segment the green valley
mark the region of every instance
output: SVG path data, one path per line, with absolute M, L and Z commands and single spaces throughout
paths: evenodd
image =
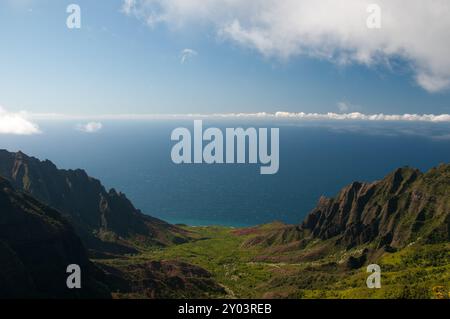
M 274 262 L 258 261 L 258 257 L 264 254 L 266 250 L 259 248 L 246 249 L 243 244 L 254 236 L 254 234 L 243 234 L 245 230 L 221 227 L 188 227 L 184 228 L 196 235 L 198 239 L 188 243 L 155 250 L 149 249 L 137 255 L 106 260 L 96 260 L 97 263 L 115 267 L 120 269 L 133 264 L 143 263 L 149 260 L 175 260 L 197 265 L 209 271 L 217 282 L 224 287 L 226 293 L 220 292 L 210 297 L 241 298 L 440 298 L 449 297 L 450 285 L 450 243 L 425 245 L 413 244 L 401 251 L 392 253 L 385 253 L 379 261 L 382 271 L 382 289 L 367 289 L 366 284 L 367 273 L 364 267 L 354 270 L 347 270 L 343 264 L 346 256 L 358 251 L 346 252 L 317 261 L 305 262 Z M 260 226 L 266 230 L 284 227 L 281 223 Z M 115 297 L 126 298 L 127 294 L 118 293 Z
M 424 172 L 408 167 L 399 168 L 381 180 L 368 183 L 355 182 L 345 187 L 333 198 L 320 197 L 315 208 L 298 225 L 289 225 L 279 222 L 244 228 L 211 226 L 201 227 L 174 225 L 142 213 L 121 193 L 106 189 L 100 182 L 81 170 L 61 170 L 49 161 L 41 161 L 23 154 L 0 151 L 0 264 L 6 271 L 0 278 L 4 288 L 0 296 L 50 297 L 137 298 L 427 298 L 449 299 L 450 293 L 450 164 L 443 164 Z M 73 262 L 82 265 L 86 289 L 79 292 L 67 291 L 65 279 L 67 265 Z M 367 265 L 379 265 L 381 273 L 381 288 L 368 288 L 366 281 L 368 277 Z M 9 279 L 23 276 L 26 280 L 13 283 Z

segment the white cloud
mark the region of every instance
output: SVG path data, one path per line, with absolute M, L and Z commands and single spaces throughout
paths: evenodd
M 37 124 L 34 123 L 29 120 L 26 112 L 21 112 L 15 113 L 9 112 L 0 106 L 0 134 L 28 135 L 37 134 L 41 132 Z
M 224 119 L 233 118 L 237 119 L 241 118 L 258 119 L 283 120 L 302 120 L 319 121 L 323 120 L 344 121 L 396 121 L 419 122 L 442 123 L 450 123 L 450 114 L 442 114 L 438 115 L 432 114 L 385 114 L 381 113 L 375 114 L 365 114 L 357 112 L 347 113 L 335 113 L 331 112 L 327 113 L 283 112 L 270 113 L 264 112 L 256 113 L 223 113 L 203 114 L 199 113 L 195 114 L 125 114 L 81 115 L 35 114 L 31 115 L 36 119 L 45 120 L 138 120 L 161 120 L 184 119 Z M 102 124 L 98 122 L 91 122 L 87 124 L 76 127 L 84 132 L 95 132 L 102 128 Z
M 450 87 L 450 77 L 435 75 L 431 75 L 424 73 L 420 73 L 416 75 L 416 80 L 418 84 L 428 91 L 433 93 L 441 91 L 446 89 Z
M 124 0 L 123 10 L 126 14 L 137 17 L 151 26 L 162 22 L 174 29 L 180 28 L 191 24 L 198 24 L 210 26 L 222 37 L 246 47 L 253 48 L 265 56 L 286 59 L 293 56 L 303 55 L 332 61 L 339 64 L 357 63 L 368 65 L 388 63 L 389 59 L 400 57 L 409 62 L 417 84 L 430 92 L 436 92 L 450 88 L 450 0 L 376 0 L 382 11 L 380 29 L 370 29 L 365 25 L 369 14 L 366 10 L 373 0 L 349 0 L 343 1 L 327 0 L 144 0 Z
M 103 124 L 99 122 L 88 122 L 90 123 L 82 124 L 78 125 L 77 128 L 79 130 L 86 133 L 95 133 L 99 131 L 103 128 Z
M 381 113 L 377 114 L 365 114 L 357 112 L 349 113 L 317 113 L 307 113 L 299 112 L 301 113 L 278 112 L 273 115 L 277 118 L 283 118 L 311 120 L 348 120 L 371 121 L 397 121 L 420 122 L 431 122 L 435 123 L 450 122 L 450 114 L 444 114 L 440 115 L 428 114 L 421 115 L 417 114 L 410 114 L 390 115 Z
M 190 59 L 198 55 L 198 54 L 195 50 L 186 48 L 188 49 L 181 50 L 181 60 L 180 60 L 183 65 L 186 62 Z

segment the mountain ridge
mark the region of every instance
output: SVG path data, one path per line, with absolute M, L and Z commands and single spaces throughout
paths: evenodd
M 198 266 L 174 260 L 151 260 L 135 261 L 127 267 L 103 265 L 97 261 L 91 261 L 81 240 L 67 219 L 57 211 L 40 202 L 26 193 L 15 190 L 9 181 L 0 176 L 0 298 L 38 298 L 103 299 L 116 298 L 118 291 L 127 298 L 134 296 L 138 298 L 205 298 L 211 295 L 224 295 L 224 289 L 217 283 L 209 272 Z M 69 275 L 66 271 L 68 266 L 74 264 L 80 267 L 81 285 L 80 289 L 69 289 L 65 283 Z M 123 262 L 127 257 L 120 256 Z
M 82 170 L 59 170 L 51 161 L 40 161 L 24 154 L 0 151 L 0 174 L 7 172 L 9 179 L 0 178 L 0 269 L 0 297 L 60 297 L 163 298 L 256 297 L 261 298 L 346 297 L 387 297 L 404 298 L 445 296 L 448 290 L 450 227 L 450 164 L 443 164 L 424 173 L 408 167 L 397 169 L 380 180 L 366 183 L 354 182 L 346 186 L 333 198 L 320 197 L 317 205 L 300 224 L 294 225 L 275 223 L 246 228 L 172 226 L 155 218 L 142 215 L 125 196 L 113 189 L 108 191 L 95 179 Z M 66 275 L 63 271 L 67 263 L 79 263 L 87 270 L 88 290 L 71 293 L 63 286 Z M 365 285 L 365 264 L 376 263 L 382 267 L 388 290 L 369 291 Z M 54 203 L 51 207 L 34 198 L 35 194 Z M 97 241 L 90 247 L 90 253 L 84 250 L 83 243 L 91 244 L 91 240 Z M 66 210 L 62 217 L 55 205 Z M 54 286 L 54 277 L 59 284 Z
M 15 188 L 25 191 L 37 199 L 63 213 L 71 222 L 87 247 L 100 255 L 104 253 L 131 253 L 136 252 L 135 243 L 150 245 L 163 246 L 185 242 L 190 239 L 187 231 L 153 217 L 144 214 L 133 206 L 130 200 L 122 193 L 118 192 L 114 189 L 107 191 L 100 181 L 91 177 L 82 169 L 66 170 L 59 169 L 49 160 L 41 161 L 36 158 L 28 156 L 22 152 L 13 153 L 5 150 L 0 150 L 0 174 L 10 181 Z
M 450 242 L 450 164 L 443 164 L 424 173 L 416 169 L 404 167 L 396 170 L 380 180 L 370 183 L 354 182 L 344 188 L 333 198 L 320 197 L 317 205 L 305 218 L 303 222 L 297 225 L 280 225 L 264 230 L 258 227 L 253 228 L 254 235 L 243 243 L 243 247 L 262 247 L 274 254 L 282 252 L 307 251 L 311 253 L 302 255 L 300 259 L 310 260 L 319 259 L 339 249 L 346 251 L 359 247 L 364 247 L 360 260 L 354 266 L 360 266 L 369 261 L 375 259 L 384 251 L 393 251 L 401 249 L 418 240 L 428 243 Z

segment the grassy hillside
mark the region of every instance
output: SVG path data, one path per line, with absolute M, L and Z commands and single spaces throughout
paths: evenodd
M 424 245 L 419 243 L 413 244 L 400 251 L 392 253 L 386 252 L 380 257 L 378 262 L 382 270 L 382 289 L 367 289 L 366 284 L 367 273 L 365 267 L 349 271 L 345 265 L 346 257 L 356 251 L 343 252 L 310 262 L 259 261 L 265 252 L 263 248 L 246 246 L 243 244 L 255 236 L 255 229 L 236 229 L 220 227 L 189 227 L 189 230 L 197 235 L 198 239 L 192 242 L 166 248 L 145 250 L 140 254 L 126 258 L 103 260 L 97 262 L 121 269 L 150 260 L 177 260 L 199 266 L 209 271 L 217 282 L 224 287 L 226 293 L 212 293 L 210 297 L 243 298 L 445 298 L 449 298 L 450 284 L 450 243 Z M 257 229 L 267 231 L 279 229 L 285 226 L 276 223 L 263 226 Z M 118 293 L 117 297 L 131 297 L 130 295 Z

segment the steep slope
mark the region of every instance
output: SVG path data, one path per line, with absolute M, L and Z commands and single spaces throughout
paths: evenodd
M 0 177 L 0 298 L 110 298 L 109 290 L 101 282 L 102 272 L 89 261 L 85 250 L 80 240 L 71 227 L 61 216 L 58 212 L 42 204 L 25 194 L 15 191 L 7 181 Z M 82 288 L 72 290 L 67 288 L 66 283 L 67 276 L 66 269 L 69 264 L 78 264 L 82 270 Z
M 114 190 L 107 191 L 99 181 L 89 176 L 82 170 L 59 170 L 50 160 L 42 161 L 26 155 L 21 152 L 13 153 L 0 149 L 0 174 L 9 180 L 15 188 L 25 191 L 37 199 L 63 213 L 71 222 L 87 247 L 100 252 L 127 253 L 135 251 L 131 243 L 140 243 L 163 246 L 187 241 L 188 235 L 186 231 L 155 218 L 145 215 L 135 208 L 125 195 Z
M 113 266 L 105 264 L 98 264 L 105 273 L 107 282 L 114 293 L 114 297 L 126 299 L 137 298 L 144 298 L 157 299 L 166 298 L 173 299 L 221 297 L 226 295 L 225 289 L 216 282 L 210 273 L 201 267 L 183 262 L 171 260 L 149 261 L 144 261 L 140 262 L 132 261 L 129 263 L 123 260 L 119 264 Z M 114 263 L 110 261 L 103 261 L 105 262 Z
M 8 181 L 0 176 L 0 298 L 111 298 L 111 290 L 114 297 L 123 298 L 206 298 L 225 294 L 224 289 L 214 281 L 210 273 L 200 267 L 177 261 L 166 261 L 138 260 L 121 256 L 119 265 L 110 265 L 92 262 L 88 259 L 87 252 L 69 222 L 57 211 L 41 203 L 27 194 L 15 190 Z M 66 269 L 69 264 L 78 264 L 81 269 L 81 289 L 68 289 L 66 285 L 67 276 Z M 102 262 L 108 263 L 107 259 Z
M 403 248 L 410 243 L 418 241 L 428 244 L 444 242 L 450 242 L 450 165 L 446 164 L 432 169 L 426 173 L 410 168 L 401 168 L 390 174 L 382 180 L 371 183 L 360 183 L 356 182 L 346 187 L 334 198 L 321 198 L 316 208 L 309 214 L 301 225 L 278 227 L 269 231 L 254 230 L 255 235 L 243 245 L 248 246 L 260 246 L 270 248 L 274 251 L 299 250 L 309 247 L 304 256 L 311 259 L 320 258 L 327 254 L 334 252 L 340 247 L 346 250 L 361 246 L 368 248 L 373 252 L 381 250 L 392 251 Z M 367 250 L 360 260 L 356 259 L 349 261 L 357 266 L 362 264 L 366 261 Z
M 378 247 L 387 246 L 395 248 L 402 248 L 407 244 L 420 238 L 430 242 L 441 242 L 450 240 L 450 165 L 442 165 L 423 174 L 416 170 L 408 168 L 399 169 L 380 181 L 369 184 L 365 183 L 354 183 L 343 189 L 335 199 L 322 198 L 319 202 L 317 208 L 312 211 L 300 227 L 300 231 L 307 233 L 313 238 L 318 238 L 325 240 L 335 237 L 338 244 L 342 244 L 349 248 L 374 241 Z

